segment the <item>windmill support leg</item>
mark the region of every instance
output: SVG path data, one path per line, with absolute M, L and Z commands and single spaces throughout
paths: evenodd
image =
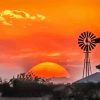
M 83 73 L 83 77 L 84 79 L 85 67 L 85 60 L 84 58 L 84 64 Z
M 83 70 L 83 78 L 86 77 L 88 77 L 91 73 L 92 75 L 91 66 L 89 55 L 90 52 L 86 51 L 88 52 L 85 52 L 84 67 Z
M 92 75 L 91 63 L 90 64 L 90 71 Z M 90 58 L 89 61 L 90 63 Z

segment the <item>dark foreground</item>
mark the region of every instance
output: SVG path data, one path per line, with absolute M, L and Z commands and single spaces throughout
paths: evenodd
M 0 100 L 43 100 L 43 98 L 0 98 Z M 47 100 L 46 98 L 45 100 Z
M 34 80 L 36 81 L 21 79 L 14 79 L 14 80 L 9 82 L 0 84 L 0 88 L 1 96 L 0 100 L 100 100 L 100 83 L 96 84 L 92 83 L 86 83 L 85 85 L 85 83 L 63 84 L 56 84 L 56 85 L 52 83 L 47 82 L 43 80 L 41 81 L 37 80 L 39 81 Z

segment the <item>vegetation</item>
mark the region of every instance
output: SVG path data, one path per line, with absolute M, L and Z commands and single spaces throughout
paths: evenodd
M 0 88 L 1 94 L 2 92 L 2 97 L 41 97 L 45 98 L 43 97 L 48 97 L 49 99 L 50 100 L 100 100 L 100 83 L 95 84 L 93 83 L 85 83 L 69 84 L 55 84 L 48 82 L 48 81 L 38 77 L 34 77 L 34 79 L 32 78 L 14 78 L 12 79 L 8 82 L 2 82 L 1 80 Z

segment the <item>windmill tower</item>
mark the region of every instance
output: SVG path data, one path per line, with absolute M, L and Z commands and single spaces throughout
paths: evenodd
M 91 53 L 91 50 L 95 48 L 96 44 L 95 40 L 96 38 L 96 36 L 91 32 L 85 32 L 81 33 L 78 39 L 78 43 L 80 48 L 84 51 L 85 56 L 84 61 L 83 74 L 83 78 L 84 78 L 92 74 L 91 65 L 89 54 Z

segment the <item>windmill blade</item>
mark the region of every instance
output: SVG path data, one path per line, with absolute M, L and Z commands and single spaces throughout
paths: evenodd
M 91 39 L 95 39 L 96 37 L 97 36 L 93 36 L 92 38 L 91 36 Z
M 78 44 L 84 44 L 84 42 L 78 42 Z
M 92 33 L 90 31 L 89 33 L 89 37 L 90 37 Z
M 84 45 L 80 48 L 84 50 L 85 46 L 86 45 Z
M 89 45 L 89 51 L 90 51 L 95 48 L 94 47 L 93 45 Z
M 90 37 L 91 39 L 94 35 L 95 34 L 91 33 Z
M 81 32 L 81 36 L 85 38 L 84 34 L 82 33 Z
M 83 41 L 82 42 L 84 41 L 82 39 L 78 39 L 79 42 Z
M 84 43 L 82 43 L 78 45 L 80 46 L 78 47 L 82 47 L 84 44 Z
M 95 35 L 92 33 L 90 34 L 90 38 Z
M 86 32 L 83 32 L 84 38 L 86 37 Z
M 87 46 L 85 45 L 84 49 L 82 50 L 86 51 Z
M 84 37 L 80 35 L 79 38 L 83 40 L 84 38 Z
M 94 47 L 91 43 L 90 45 L 90 48 L 93 49 L 94 49 Z
M 100 38 L 96 38 L 95 41 L 95 43 L 100 43 Z
M 80 46 L 81 48 L 85 45 L 83 44 L 79 44 L 79 48 Z
M 92 50 L 90 46 L 89 47 L 89 51 L 91 51 Z
M 91 43 L 91 45 L 95 47 L 96 45 L 97 44 Z
M 87 32 L 86 35 L 86 37 L 89 37 L 89 32 Z

